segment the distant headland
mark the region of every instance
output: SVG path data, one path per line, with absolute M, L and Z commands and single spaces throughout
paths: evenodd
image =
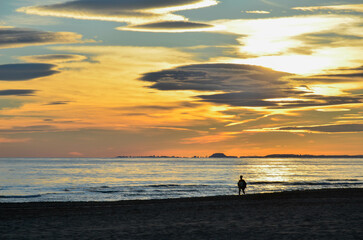
M 230 156 L 226 155 L 223 153 L 215 153 L 211 155 L 203 157 L 199 156 L 195 156 L 192 158 L 363 158 L 363 155 L 324 155 L 296 154 L 271 154 L 263 156 Z M 183 158 L 185 157 L 177 156 L 166 156 L 162 155 L 162 156 L 155 155 L 152 155 L 148 156 L 117 156 L 117 158 Z
M 215 153 L 210 156 L 208 157 L 211 158 L 237 158 L 237 156 L 227 156 L 223 153 Z

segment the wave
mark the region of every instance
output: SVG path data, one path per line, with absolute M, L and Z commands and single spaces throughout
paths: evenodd
M 112 190 L 108 191 L 96 190 L 88 190 L 89 192 L 104 193 L 116 193 L 121 192 L 123 191 Z
M 152 185 L 146 185 L 143 187 L 155 187 L 153 188 L 162 187 L 177 187 L 182 185 L 174 184 L 154 184 Z
M 151 185 L 146 185 L 141 187 L 161 188 L 176 187 L 206 187 L 209 185 L 202 184 L 196 185 L 198 184 L 184 184 L 186 185 L 182 184 L 155 184 Z
M 248 182 L 248 184 L 258 185 L 273 184 L 283 184 L 286 182 L 280 181 L 258 181 L 254 182 Z
M 87 188 L 83 188 L 82 190 L 87 192 L 100 193 L 122 193 L 135 192 L 142 193 L 140 192 L 158 191 L 165 191 L 165 189 L 168 189 L 168 191 L 192 191 L 196 188 L 204 187 L 208 187 L 210 185 L 200 184 L 201 185 L 195 184 L 186 185 L 182 184 L 153 184 L 149 185 L 145 185 L 127 186 L 120 186 L 114 187 L 104 186 Z M 68 188 L 63 190 L 67 192 L 72 190 Z
M 247 184 L 254 185 L 283 185 L 287 186 L 302 185 L 312 186 L 327 185 L 332 185 L 330 186 L 338 185 L 342 186 L 343 185 L 363 185 L 363 182 L 357 179 L 326 179 L 322 181 L 298 181 L 294 182 L 274 181 L 262 181 L 250 182 Z
M 113 189 L 112 189 L 109 187 L 100 187 L 98 188 L 91 188 L 85 189 L 85 191 L 97 193 L 115 193 L 122 192 L 121 190 Z
M 37 194 L 33 195 L 0 195 L 0 198 L 37 198 L 42 196 L 42 194 Z
M 305 185 L 312 186 L 327 185 L 334 186 L 338 185 L 342 186 L 357 185 L 362 185 L 363 183 L 361 182 L 292 182 L 290 183 L 286 183 L 283 185 Z
M 342 181 L 353 182 L 357 182 L 360 180 L 358 179 L 326 179 L 326 181 Z

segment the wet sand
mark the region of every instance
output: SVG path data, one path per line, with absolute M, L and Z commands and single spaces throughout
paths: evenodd
M 363 188 L 356 189 L 341 189 L 297 191 L 267 194 L 257 194 L 241 196 L 225 196 L 159 200 L 124 201 L 114 202 L 67 202 L 45 203 L 0 203 L 0 239 L 124 239 L 150 239 L 161 240 L 186 239 L 190 240 L 211 239 L 342 239 L 363 239 Z

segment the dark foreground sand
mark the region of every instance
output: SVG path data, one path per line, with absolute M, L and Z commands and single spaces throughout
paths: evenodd
M 186 239 L 190 240 L 211 239 L 336 239 L 344 240 L 353 239 L 363 239 L 363 188 L 358 189 L 343 189 L 285 192 L 281 193 L 239 196 L 227 196 L 181 199 L 141 201 L 101 202 L 73 203 L 67 202 L 57 203 L 40 203 L 0 204 L 0 239 L 146 239 Z

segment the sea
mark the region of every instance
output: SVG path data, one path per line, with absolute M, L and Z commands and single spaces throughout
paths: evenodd
M 247 183 L 246 194 L 263 193 L 299 190 L 335 188 L 355 188 L 363 187 L 363 158 L 0 158 L 0 202 L 38 202 L 73 201 L 111 201 L 145 199 L 161 199 L 226 195 L 238 195 L 237 182 L 241 174 Z

